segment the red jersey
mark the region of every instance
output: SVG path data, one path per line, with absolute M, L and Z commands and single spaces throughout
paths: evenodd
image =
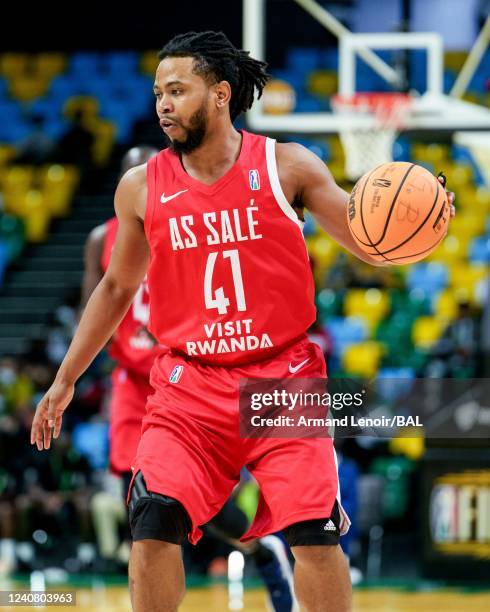
M 274 140 L 242 131 L 242 144 L 239 158 L 226 174 L 211 185 L 204 184 L 186 173 L 177 154 L 170 149 L 164 150 L 147 162 L 147 205 L 144 225 L 151 252 L 148 280 L 150 295 L 150 330 L 155 337 L 174 351 L 208 364 L 233 366 L 269 358 L 302 337 L 315 319 L 314 285 L 300 221 L 282 191 L 277 172 Z
M 150 371 L 156 356 L 162 352 L 162 347 L 156 344 L 147 332 L 147 327 L 149 319 L 149 300 L 147 283 L 145 279 L 138 291 L 127 313 L 121 322 L 110 344 L 109 353 L 119 366 L 141 374 L 149 378 Z M 106 230 L 101 260 L 101 268 L 106 272 L 117 233 L 118 221 L 115 217 L 106 222 Z

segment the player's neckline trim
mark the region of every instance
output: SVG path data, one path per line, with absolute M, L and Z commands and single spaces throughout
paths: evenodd
M 211 184 L 206 184 L 192 177 L 185 171 L 180 158 L 177 154 L 171 153 L 170 158 L 172 166 L 176 174 L 182 182 L 193 189 L 209 195 L 212 195 L 221 189 L 240 172 L 240 168 L 249 148 L 249 139 L 250 135 L 244 130 L 238 130 L 242 136 L 241 146 L 239 155 L 234 163 L 225 174 Z

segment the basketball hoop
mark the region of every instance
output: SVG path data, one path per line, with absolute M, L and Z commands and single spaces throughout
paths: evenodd
M 339 130 L 340 137 L 346 156 L 345 172 L 347 179 L 356 180 L 368 171 L 375 167 L 393 160 L 393 145 L 399 131 L 403 128 L 408 111 L 412 101 L 410 95 L 402 93 L 370 92 L 363 92 L 350 95 L 335 95 L 332 99 L 332 106 L 335 113 L 344 120 Z

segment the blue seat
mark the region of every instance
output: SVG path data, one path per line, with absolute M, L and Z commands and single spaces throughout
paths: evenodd
M 59 118 L 62 113 L 62 102 L 58 99 L 49 96 L 37 100 L 32 103 L 29 108 L 29 114 L 32 116 L 37 115 L 43 117 L 44 121 L 51 121 Z
M 399 397 L 408 393 L 412 387 L 412 382 L 415 377 L 415 372 L 413 368 L 409 367 L 387 367 L 379 370 L 375 385 L 376 391 L 382 396 L 385 401 L 392 401 Z
M 69 64 L 69 73 L 78 76 L 87 76 L 92 75 L 95 77 L 101 72 L 102 64 L 102 58 L 98 53 L 90 52 L 77 52 L 71 56 Z
M 106 101 L 101 108 L 101 116 L 111 120 L 116 124 L 117 130 L 116 140 L 120 144 L 126 144 L 130 138 L 134 122 L 134 121 L 129 112 L 127 106 L 124 102 Z
M 395 140 L 393 148 L 393 157 L 394 161 L 408 161 L 410 158 L 410 143 L 405 137 L 401 136 Z
M 339 62 L 338 61 L 338 48 L 330 48 L 326 49 L 320 50 L 319 55 L 319 68 L 324 69 L 337 71 Z
M 97 422 L 93 423 L 89 422 L 80 423 L 74 427 L 72 434 L 72 445 L 75 451 L 86 458 L 93 469 L 102 469 L 106 467 L 107 463 L 109 440 L 109 428 L 108 423 Z
M 15 144 L 20 142 L 29 136 L 31 129 L 30 125 L 24 120 L 13 120 L 9 121 L 0 121 L 0 142 L 4 142 L 10 144 Z
M 69 126 L 68 122 L 60 116 L 54 117 L 47 120 L 44 126 L 44 131 L 54 140 L 59 140 L 65 132 Z
M 275 69 L 272 74 L 273 78 L 287 82 L 297 93 L 303 90 L 306 80 L 306 73 L 302 71 L 295 69 Z
M 420 263 L 412 266 L 407 277 L 407 285 L 410 290 L 419 289 L 424 291 L 430 294 L 441 290 L 448 286 L 448 270 L 445 265 L 437 262 L 431 262 L 429 263 Z
M 411 79 L 410 86 L 420 92 L 427 90 L 427 71 L 426 67 L 427 59 L 427 55 L 425 50 L 413 49 L 410 53 L 409 65 Z
M 8 95 L 7 90 L 7 82 L 5 78 L 4 77 L 0 77 L 0 100 Z
M 327 161 L 330 157 L 330 148 L 327 141 L 322 141 L 313 139 L 305 138 L 295 138 L 293 141 L 300 144 L 307 148 L 314 153 L 324 161 Z
M 115 51 L 117 52 L 106 53 L 102 60 L 103 70 L 112 75 L 123 78 L 130 74 L 136 73 L 138 69 L 138 55 L 136 52 L 128 51 Z
M 0 239 L 0 288 L 2 285 L 5 271 L 8 264 L 8 260 L 9 250 L 7 245 L 4 241 Z
M 456 79 L 457 75 L 453 70 L 445 69 L 443 75 L 443 91 L 447 94 L 449 93 L 453 86 Z
M 486 236 L 481 236 L 476 238 L 471 242 L 470 247 L 469 254 L 469 258 L 472 263 L 486 263 L 490 264 L 490 235 Z M 490 228 L 490 219 L 488 222 Z
M 367 330 L 363 320 L 356 317 L 334 317 L 329 320 L 325 326 L 332 339 L 333 347 L 333 352 L 335 356 L 341 356 L 347 347 L 352 344 L 360 342 L 366 339 L 367 335 Z
M 81 85 L 78 79 L 69 75 L 62 75 L 52 80 L 49 90 L 50 100 L 63 101 L 77 94 L 81 93 Z
M 455 162 L 464 164 L 468 164 L 471 166 L 474 180 L 477 185 L 482 186 L 485 184 L 481 171 L 473 156 L 467 147 L 455 144 L 453 144 L 452 149 L 452 157 Z
M 0 100 L 0 112 L 1 122 L 4 123 L 5 122 L 18 121 L 22 119 L 22 112 L 21 108 L 18 103 L 10 100 Z
M 305 224 L 303 229 L 303 233 L 305 237 L 311 236 L 311 235 L 315 234 L 316 230 L 316 223 L 314 219 L 311 215 L 310 213 L 306 212 L 305 215 Z
M 80 82 L 80 86 L 83 93 L 96 97 L 100 100 L 107 98 L 112 98 L 113 94 L 113 85 L 111 80 L 105 76 L 100 76 L 99 75 L 90 77 L 84 76 Z
M 319 68 L 321 55 L 319 49 L 310 47 L 297 47 L 289 50 L 287 54 L 287 67 L 297 70 L 301 70 L 305 73 Z
M 318 98 L 310 95 L 302 94 L 297 99 L 295 108 L 295 112 L 320 112 L 325 109 L 322 101 Z

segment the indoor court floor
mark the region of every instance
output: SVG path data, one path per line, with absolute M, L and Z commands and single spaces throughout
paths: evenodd
M 405 588 L 384 586 L 372 588 L 361 587 L 354 591 L 354 612 L 435 612 L 481 612 L 490 610 L 490 591 L 481 591 L 446 588 L 419 590 L 409 590 Z M 260 589 L 245 589 L 242 607 L 230 605 L 227 587 L 222 584 L 215 584 L 205 588 L 189 588 L 180 612 L 226 612 L 230 610 L 243 610 L 247 612 L 263 612 L 267 611 L 265 592 Z M 56 609 L 71 609 L 98 612 L 122 612 L 131 610 L 128 592 L 124 585 L 114 586 L 105 585 L 102 580 L 94 581 L 92 587 L 76 588 L 77 597 L 75 607 L 56 606 Z M 15 610 L 32 610 L 33 607 L 16 606 Z M 71 587 L 48 587 L 63 590 Z M 37 607 L 33 609 L 49 609 L 46 607 Z M 17 584 L 14 588 L 22 588 Z M 3 584 L 2 589 L 8 588 Z

